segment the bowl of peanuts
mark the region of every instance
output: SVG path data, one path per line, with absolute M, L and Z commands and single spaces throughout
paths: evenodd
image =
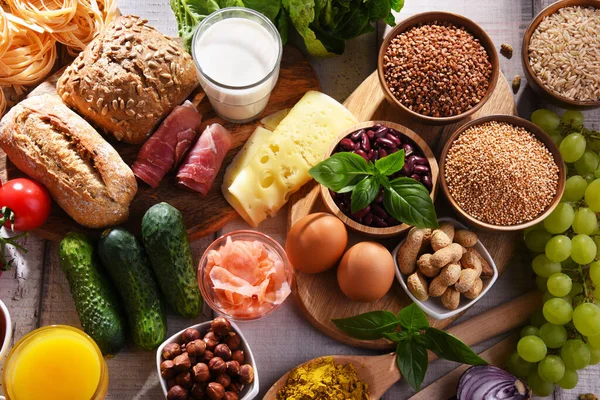
M 427 314 L 437 320 L 445 319 L 465 311 L 485 295 L 498 278 L 498 273 L 494 260 L 474 232 L 468 230 L 466 226 L 451 218 L 439 218 L 440 228 L 434 230 L 414 228 L 410 230 L 405 239 L 401 241 L 393 251 L 393 256 L 396 268 L 396 276 L 407 295 Z
M 488 101 L 495 89 L 500 70 L 498 55 L 492 40 L 480 26 L 471 20 L 457 14 L 436 11 L 417 14 L 406 19 L 395 26 L 383 41 L 378 57 L 378 76 L 381 88 L 386 98 L 403 116 L 420 123 L 431 125 L 442 125 L 451 124 L 464 119 L 478 110 Z

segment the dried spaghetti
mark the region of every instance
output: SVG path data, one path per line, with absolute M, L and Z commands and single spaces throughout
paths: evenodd
M 3 88 L 0 87 L 0 118 L 3 116 L 6 110 L 7 104 L 6 99 Z

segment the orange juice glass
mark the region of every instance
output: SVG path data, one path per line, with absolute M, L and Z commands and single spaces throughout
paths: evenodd
M 2 382 L 4 394 L 8 400 L 66 400 L 100 400 L 105 398 L 108 384 L 108 370 L 100 350 L 94 341 L 81 330 L 69 326 L 59 325 L 53 325 L 40 328 L 31 332 L 22 338 L 13 348 L 6 359 L 2 376 Z

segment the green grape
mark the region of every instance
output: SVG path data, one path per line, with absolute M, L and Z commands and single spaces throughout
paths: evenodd
M 567 296 L 570 291 L 572 287 L 572 282 L 571 278 L 567 275 L 563 273 L 555 273 L 548 278 L 547 285 L 548 290 L 553 296 L 558 297 L 562 297 Z
M 597 349 L 593 347 L 589 344 L 587 344 L 588 348 L 590 351 L 590 360 L 589 365 L 595 365 L 599 363 L 600 363 L 600 349 Z
M 564 375 L 565 369 L 565 365 L 563 361 L 560 357 L 553 355 L 548 355 L 538 363 L 538 373 L 540 377 L 544 380 L 548 382 L 555 383 L 559 381 Z
M 523 327 L 520 333 L 520 337 L 531 336 L 539 336 L 539 328 L 531 325 L 526 325 L 528 326 Z
M 595 212 L 600 212 L 600 179 L 596 179 L 587 185 L 589 186 L 586 189 L 584 197 L 585 201 L 590 209 Z
M 527 248 L 532 251 L 538 253 L 544 253 L 545 246 L 548 241 L 552 236 L 551 234 L 542 228 L 543 229 L 535 229 L 529 232 L 525 236 L 525 243 Z
M 530 324 L 534 326 L 539 328 L 540 327 L 547 322 L 541 310 L 536 310 L 538 311 L 533 312 L 530 318 Z
M 546 132 L 557 129 L 560 123 L 560 119 L 558 115 L 552 111 L 547 109 L 540 109 L 533 112 L 531 116 L 531 120 L 534 124 L 538 126 Z
M 584 368 L 588 365 L 590 361 L 591 355 L 590 351 L 587 345 L 582 341 L 578 339 L 572 339 L 567 341 L 561 349 L 560 354 L 567 368 L 578 370 Z
M 546 320 L 551 323 L 557 325 L 564 325 L 571 321 L 573 313 L 572 305 L 563 299 L 559 298 L 555 298 L 547 301 L 543 306 L 543 313 Z
M 572 206 L 568 203 L 559 203 L 557 207 L 544 219 L 543 224 L 545 229 L 549 232 L 553 234 L 557 234 L 565 232 L 572 224 L 574 220 L 574 211 Z
M 600 286 L 600 261 L 595 261 L 590 264 L 589 269 L 589 274 L 590 278 L 595 285 Z
M 590 344 L 590 346 L 596 349 L 600 349 L 600 335 L 594 335 L 596 336 L 591 336 L 587 338 L 588 340 L 588 344 Z
M 576 161 L 574 165 L 576 170 L 578 174 L 583 175 L 590 173 L 595 173 L 596 170 L 600 161 L 600 159 L 595 152 L 590 150 L 586 150 L 582 156 Z
M 525 377 L 529 375 L 534 369 L 536 365 L 533 363 L 528 362 L 522 359 L 518 354 L 518 352 L 513 352 L 509 357 L 506 363 L 506 366 L 509 372 L 518 377 Z
M 561 134 L 558 130 L 554 130 L 548 133 L 551 138 L 556 145 L 559 146 L 563 139 L 562 135 Z
M 594 304 L 588 303 L 582 303 L 576 307 L 573 313 L 573 322 L 577 330 L 584 336 L 593 336 L 600 335 L 600 308 Z
M 573 282 L 572 284 L 572 288 L 568 295 L 568 296 L 572 298 L 578 295 L 579 294 L 583 293 L 584 289 L 582 284 L 578 282 Z
M 527 383 L 535 395 L 544 397 L 548 396 L 553 393 L 555 386 L 554 384 L 546 381 L 541 378 L 536 368 L 528 377 Z
M 558 386 L 564 389 L 572 389 L 576 387 L 578 382 L 578 375 L 576 371 L 577 370 L 566 368 L 562 379 L 557 382 Z
M 565 137 L 562 141 L 559 147 L 561 155 L 566 163 L 573 163 L 577 161 L 584 153 L 586 146 L 586 142 L 585 138 L 581 134 L 574 132 Z
M 560 298 L 570 303 L 571 302 L 571 298 L 568 296 L 564 296 L 560 297 L 552 295 L 549 291 L 546 291 L 543 296 L 543 301 L 544 303 L 549 300 L 553 298 Z
M 563 198 L 569 201 L 576 202 L 582 199 L 585 193 L 588 184 L 583 177 L 578 175 L 575 175 L 570 177 L 566 180 Z
M 596 256 L 597 252 L 597 247 L 594 241 L 590 236 L 586 235 L 578 234 L 571 239 L 572 249 L 571 257 L 575 262 L 579 264 L 584 265 L 588 264 L 592 262 Z
M 575 233 L 580 234 L 590 235 L 594 233 L 597 227 L 597 218 L 595 213 L 590 209 L 586 207 L 580 207 L 574 214 L 574 219 L 572 225 L 573 229 Z
M 579 111 L 573 110 L 566 110 L 561 117 L 561 120 L 564 124 L 572 126 L 574 128 L 580 128 L 583 126 L 584 122 L 584 118 L 583 114 Z
M 544 292 L 544 294 L 547 290 L 547 282 L 548 278 L 545 278 L 540 276 L 536 276 L 535 281 L 537 289 L 541 292 Z
M 548 348 L 555 349 L 559 348 L 563 346 L 567 339 L 567 331 L 565 327 L 561 325 L 555 325 L 550 323 L 546 323 L 541 326 L 539 332 L 539 336 L 544 342 Z
M 590 172 L 590 173 L 585 174 L 583 177 L 586 182 L 588 185 L 596 179 L 595 174 Z
M 558 235 L 551 238 L 547 243 L 545 247 L 545 255 L 552 261 L 556 262 L 560 262 L 564 261 L 571 256 L 572 247 L 571 240 L 567 236 L 563 235 Z
M 532 263 L 532 267 L 535 273 L 539 276 L 546 278 L 555 273 L 561 272 L 562 268 L 561 264 L 557 262 L 553 262 L 548 259 L 545 254 L 540 254 L 533 259 Z
M 517 350 L 520 357 L 526 361 L 535 363 L 540 361 L 546 356 L 547 352 L 547 348 L 545 344 L 542 339 L 537 336 L 530 335 L 521 338 L 517 345 Z
M 588 149 L 590 149 L 594 151 L 600 151 L 600 140 L 587 136 L 586 139 Z

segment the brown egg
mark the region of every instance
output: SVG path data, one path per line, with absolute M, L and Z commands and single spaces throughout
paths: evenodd
M 395 273 L 393 258 L 389 251 L 382 245 L 374 242 L 361 242 L 351 247 L 345 254 L 340 262 L 337 272 L 338 283 L 343 293 L 353 301 L 371 302 L 375 301 L 384 296 L 389 290 L 393 282 Z
M 336 217 L 330 214 L 324 213 L 314 213 L 304 217 L 297 222 L 288 233 L 286 243 L 286 250 L 289 260 L 296 269 L 305 273 L 314 274 L 322 272 L 335 266 L 343 254 L 346 248 L 348 240 L 347 232 L 343 223 Z

